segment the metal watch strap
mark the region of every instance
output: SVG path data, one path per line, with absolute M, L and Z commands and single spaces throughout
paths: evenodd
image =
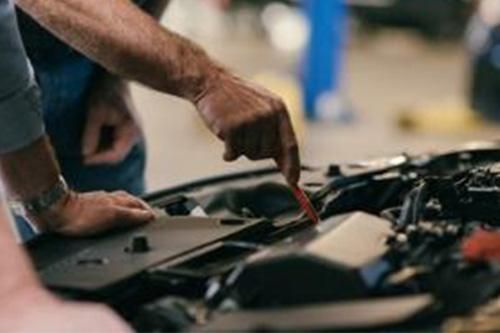
M 10 206 L 13 211 L 16 215 L 24 216 L 33 215 L 37 215 L 49 209 L 62 198 L 68 193 L 68 186 L 66 182 L 62 176 L 59 176 L 58 182 L 49 189 L 45 191 L 38 196 L 29 200 L 23 201 L 11 201 Z

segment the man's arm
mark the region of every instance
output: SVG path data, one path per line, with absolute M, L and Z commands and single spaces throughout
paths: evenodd
M 0 0 L 0 83 L 0 173 L 4 187 L 11 198 L 22 201 L 32 200 L 50 189 L 58 183 L 60 172 L 49 141 L 45 135 L 40 107 L 38 90 L 24 50 L 18 30 L 13 3 L 9 0 Z M 130 224 L 145 222 L 152 219 L 154 215 L 143 202 L 121 193 L 106 195 L 99 193 L 81 195 L 68 191 L 50 209 L 30 218 L 42 229 L 49 231 L 60 232 L 73 235 L 94 233 L 115 226 L 119 223 Z
M 131 332 L 130 328 L 110 310 L 100 305 L 68 303 L 54 297 L 42 287 L 35 275 L 28 259 L 23 250 L 22 245 L 16 243 L 11 226 L 14 223 L 2 198 L 0 202 L 0 252 L 2 256 L 0 263 L 0 301 L 2 305 L 0 309 L 0 331 L 5 332 L 109 332 L 124 333 Z
M 17 4 L 40 24 L 70 45 L 96 61 L 105 68 L 115 74 L 140 82 L 155 89 L 192 100 L 198 99 L 205 89 L 211 75 L 216 76 L 219 69 L 208 57 L 203 50 L 180 36 L 164 29 L 149 15 L 141 11 L 131 0 L 47 0 L 43 1 L 33 0 L 16 0 Z
M 38 88 L 36 84 L 25 53 L 17 27 L 17 23 L 13 3 L 7 0 L 0 0 L 0 72 L 2 76 L 0 83 L 0 170 L 6 189 L 17 198 L 30 198 L 37 195 L 57 182 L 59 172 L 58 167 L 44 138 L 45 133 L 40 109 Z
M 152 17 L 144 13 L 129 0 L 17 0 L 18 5 L 42 25 L 73 47 L 96 61 L 111 72 L 129 79 L 138 81 L 157 90 L 184 98 L 195 104 L 208 127 L 226 144 L 225 160 L 232 161 L 243 155 L 253 160 L 268 158 L 275 159 L 290 183 L 297 184 L 300 174 L 300 163 L 297 143 L 285 105 L 279 98 L 261 88 L 256 87 L 233 75 L 215 62 L 199 47 L 182 37 L 161 27 Z
M 93 81 L 87 102 L 87 115 L 82 138 L 82 153 L 85 165 L 112 165 L 122 162 L 128 155 L 143 135 L 141 125 L 130 92 L 130 83 L 126 80 L 103 69 Z M 147 13 L 158 20 L 163 14 L 170 0 L 147 0 L 141 7 Z M 104 135 L 104 129 L 111 130 L 112 135 Z
M 11 332 L 45 331 L 49 332 L 64 331 L 102 331 L 129 332 L 128 327 L 117 319 L 109 310 L 91 305 L 76 305 L 65 303 L 52 296 L 41 287 L 20 244 L 16 243 L 13 231 L 14 222 L 5 203 L 4 193 L 0 190 L 0 251 L 2 258 L 0 265 L 0 331 Z M 38 112 L 36 87 L 21 45 L 12 4 L 7 0 L 0 0 L 0 74 L 0 147 L 0 159 L 2 171 L 10 174 L 25 175 L 25 166 L 21 163 L 17 164 L 17 171 L 3 169 L 9 162 L 5 159 L 6 153 L 15 156 L 17 151 L 32 146 L 36 154 L 32 156 L 34 160 L 40 158 L 39 163 L 31 172 L 18 190 L 23 193 L 30 193 L 31 189 L 25 188 L 25 184 L 32 181 L 38 186 L 44 187 L 45 175 L 50 182 L 53 173 L 57 177 L 57 168 L 51 158 L 47 145 L 32 144 L 43 139 L 43 128 L 41 118 Z M 61 317 L 66 319 L 61 321 Z

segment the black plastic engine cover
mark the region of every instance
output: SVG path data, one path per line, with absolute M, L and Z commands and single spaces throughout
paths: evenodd
M 30 245 L 31 253 L 42 280 L 48 287 L 65 290 L 87 292 L 95 292 L 114 285 L 132 277 L 151 267 L 175 258 L 185 253 L 216 242 L 221 241 L 231 236 L 265 222 L 242 220 L 237 223 L 226 223 L 221 219 L 186 217 L 165 217 L 143 227 L 92 239 L 71 239 L 51 237 L 42 239 Z
M 392 233 L 391 226 L 388 221 L 363 213 L 356 213 L 339 222 L 339 218 L 326 221 L 317 229 L 318 233 L 314 235 L 308 231 L 267 251 L 261 252 L 250 258 L 246 268 L 244 269 L 235 285 L 235 292 L 240 303 L 247 308 L 266 308 L 359 298 L 367 295 L 370 285 L 383 273 L 387 270 L 388 266 L 382 259 L 387 249 L 386 240 Z

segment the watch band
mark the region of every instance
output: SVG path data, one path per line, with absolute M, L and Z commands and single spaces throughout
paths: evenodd
M 20 216 L 37 215 L 44 212 L 50 208 L 67 194 L 69 190 L 68 186 L 66 182 L 62 176 L 59 176 L 57 183 L 53 185 L 53 186 L 36 197 L 25 201 L 17 200 L 10 201 L 10 207 L 15 214 Z

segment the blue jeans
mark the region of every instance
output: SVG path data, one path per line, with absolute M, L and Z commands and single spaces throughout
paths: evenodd
M 43 116 L 47 132 L 50 138 L 60 165 L 62 173 L 72 189 L 79 191 L 87 191 L 104 190 L 108 191 L 123 190 L 138 196 L 145 191 L 144 173 L 145 169 L 146 154 L 144 142 L 138 143 L 123 162 L 115 165 L 94 166 L 90 167 L 83 165 L 83 159 L 81 153 L 81 140 L 87 116 L 87 100 L 93 82 L 102 70 L 99 66 L 61 42 L 40 27 L 28 17 L 19 12 L 19 25 L 25 45 L 35 71 L 42 93 Z M 21 235 L 26 239 L 33 235 L 31 229 L 25 222 L 18 219 Z
M 83 191 L 105 190 L 109 191 L 124 190 L 136 195 L 143 194 L 144 188 L 145 150 L 143 141 L 136 145 L 124 161 L 115 165 L 94 166 L 90 167 L 83 165 L 83 159 L 81 153 L 81 141 L 87 115 L 87 97 L 95 76 L 100 70 L 97 66 L 85 58 L 78 57 L 49 70 L 35 67 L 37 78 L 42 90 L 42 100 L 44 120 L 48 134 L 55 150 L 62 172 L 68 183 L 74 190 Z

